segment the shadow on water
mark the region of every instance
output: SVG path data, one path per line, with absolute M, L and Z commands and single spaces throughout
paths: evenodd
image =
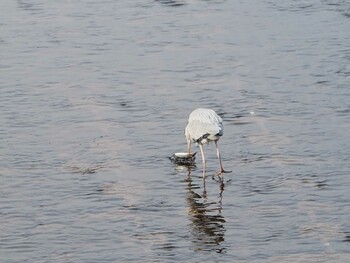
M 222 215 L 222 199 L 224 188 L 224 183 L 220 181 L 218 200 L 216 201 L 209 201 L 207 194 L 205 179 L 203 182 L 203 188 L 194 183 L 191 177 L 191 166 L 186 166 L 187 172 L 187 189 L 188 191 L 186 199 L 189 208 L 188 213 L 191 223 L 189 224 L 192 237 L 192 242 L 194 245 L 194 251 L 214 251 L 217 253 L 226 253 L 226 248 L 221 244 L 225 239 L 225 219 Z M 197 192 L 201 189 L 203 190 L 202 194 Z
M 40 11 L 41 9 L 39 8 L 39 4 L 29 3 L 31 2 L 21 0 L 17 0 L 17 4 L 19 8 L 27 11 Z
M 176 7 L 185 5 L 185 2 L 184 1 L 172 0 L 155 0 L 156 2 L 166 5 Z

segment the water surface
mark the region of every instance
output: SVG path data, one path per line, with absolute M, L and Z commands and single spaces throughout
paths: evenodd
M 349 202 L 350 170 L 350 90 L 350 1 L 295 1 L 178 1 L 63 1 L 19 0 L 2 2 L 0 49 L 0 108 L 1 112 L 0 187 L 0 258 L 5 262 L 270 262 L 347 262 L 350 252 Z M 220 142 L 224 168 L 233 172 L 224 176 L 224 183 L 210 177 L 218 167 L 213 144 L 205 148 L 208 159 L 208 178 L 203 183 L 200 157 L 196 167 L 176 167 L 166 158 L 176 152 L 185 151 L 184 129 L 189 113 L 197 107 L 212 107 L 224 119 L 225 133 Z

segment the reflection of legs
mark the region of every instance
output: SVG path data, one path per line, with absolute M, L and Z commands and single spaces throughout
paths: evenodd
M 206 185 L 206 180 L 204 176 L 203 178 L 203 192 L 202 196 L 203 198 L 207 198 Z
M 206 162 L 204 153 L 203 146 L 204 145 L 200 144 L 199 145 L 201 152 L 202 156 L 203 168 L 203 178 L 205 178 L 206 168 Z

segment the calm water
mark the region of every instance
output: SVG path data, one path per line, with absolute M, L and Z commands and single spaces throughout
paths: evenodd
M 4 0 L 1 4 L 0 29 L 0 140 L 0 262 L 332 262 L 348 262 L 350 255 L 350 32 L 350 2 L 346 0 L 264 1 L 185 0 L 105 1 L 84 1 Z M 204 185 L 201 175 L 201 159 L 197 159 L 197 167 L 176 167 L 166 158 L 175 152 L 185 151 L 184 129 L 189 113 L 196 107 L 214 108 L 224 119 L 225 133 L 220 142 L 224 168 L 233 172 L 224 176 L 224 185 L 210 177 L 218 167 L 213 144 L 205 148 L 208 159 L 208 177 Z

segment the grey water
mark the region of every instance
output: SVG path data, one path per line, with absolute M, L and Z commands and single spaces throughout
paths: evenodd
M 350 262 L 350 0 L 251 1 L 199 0 L 90 1 L 5 0 L 1 2 L 0 37 L 0 262 Z M 206 146 L 207 178 L 203 182 L 200 153 L 193 167 L 176 166 L 166 158 L 177 152 L 187 151 L 184 131 L 189 113 L 197 107 L 213 108 L 224 120 L 224 134 L 219 142 L 224 168 L 233 172 L 224 175 L 223 182 L 212 176 L 218 168 L 214 144 Z

